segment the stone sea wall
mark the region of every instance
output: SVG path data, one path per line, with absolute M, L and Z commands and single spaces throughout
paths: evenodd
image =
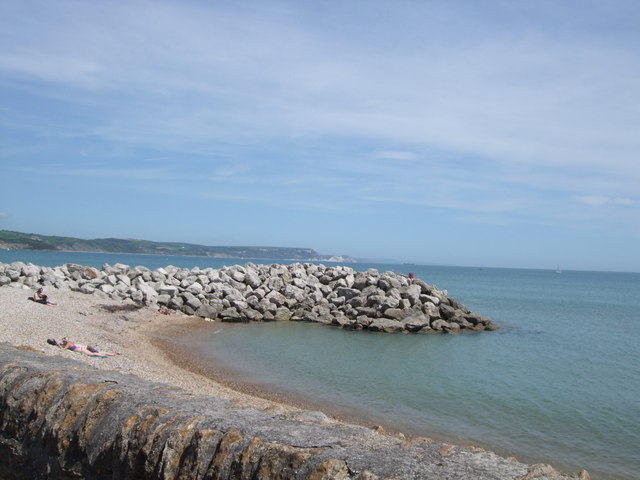
M 348 329 L 386 332 L 451 333 L 496 329 L 491 320 L 473 312 L 441 290 L 422 281 L 391 272 L 380 273 L 372 268 L 362 273 L 345 266 L 328 267 L 312 263 L 284 265 L 238 265 L 217 269 L 181 268 L 170 266 L 153 270 L 141 266 L 131 267 L 122 264 L 104 265 L 101 270 L 77 264 L 68 264 L 52 268 L 15 262 L 10 264 L 0 264 L 0 285 L 35 288 L 40 286 L 71 290 L 173 309 L 192 315 L 232 322 L 265 321 L 307 321 L 334 325 Z
M 586 473 L 573 477 L 565 476 L 546 465 L 528 465 L 473 447 L 463 448 L 422 439 L 411 440 L 385 435 L 368 428 L 330 422 L 319 412 L 303 412 L 288 415 L 237 407 L 219 398 L 198 398 L 179 390 L 116 372 L 99 370 L 78 361 L 22 350 L 0 343 L 0 478 L 12 480 L 69 479 L 169 480 L 240 479 L 376 480 L 381 479 L 532 480 L 565 480 L 589 477 Z

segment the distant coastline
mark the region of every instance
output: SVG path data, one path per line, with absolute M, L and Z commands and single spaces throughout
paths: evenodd
M 178 242 L 158 242 L 146 240 L 110 238 L 98 239 L 83 239 L 71 237 L 54 236 L 5 230 L 0 230 L 0 248 L 15 250 L 37 250 L 69 252 L 134 254 L 192 256 L 222 258 L 234 258 L 267 259 L 305 261 L 321 261 L 351 263 L 355 263 L 359 261 L 348 255 L 323 255 L 311 248 L 246 246 L 210 246 Z

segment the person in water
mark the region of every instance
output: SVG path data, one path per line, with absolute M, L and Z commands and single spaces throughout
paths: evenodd
M 76 352 L 85 354 L 91 356 L 97 356 L 101 357 L 110 356 L 115 356 L 116 354 L 111 352 L 107 352 L 101 351 L 93 347 L 88 345 L 76 344 L 66 339 L 63 339 L 62 348 L 70 350 Z
M 54 303 L 49 301 L 48 296 L 43 292 L 43 288 L 41 287 L 34 293 L 33 298 L 34 301 L 48 306 L 52 306 L 57 305 Z

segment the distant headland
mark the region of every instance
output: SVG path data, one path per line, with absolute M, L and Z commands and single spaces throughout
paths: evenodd
M 311 261 L 320 261 L 350 263 L 358 262 L 358 260 L 348 255 L 323 255 L 310 248 L 269 247 L 251 246 L 208 246 L 196 244 L 173 242 L 157 242 L 145 240 L 109 238 L 99 239 L 83 239 L 71 237 L 53 236 L 4 230 L 0 230 L 0 248 L 6 249 L 62 251 L 116 253 L 198 256 L 225 258 L 269 259 L 282 260 Z

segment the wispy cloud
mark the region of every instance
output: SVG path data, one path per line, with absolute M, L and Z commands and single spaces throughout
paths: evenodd
M 282 0 L 249 4 L 136 0 L 102 3 L 73 0 L 28 0 L 0 5 L 0 85 L 5 92 L 0 118 L 4 136 L 2 171 L 18 175 L 52 166 L 49 176 L 108 180 L 112 186 L 152 192 L 159 185 L 183 182 L 166 195 L 239 204 L 297 205 L 312 213 L 330 211 L 353 215 L 384 210 L 390 219 L 400 211 L 421 219 L 437 209 L 463 222 L 499 224 L 515 222 L 573 224 L 590 219 L 629 225 L 640 218 L 636 187 L 640 184 L 638 99 L 640 95 L 640 54 L 637 48 L 640 8 L 636 3 L 567 2 L 450 2 L 441 4 L 404 0 L 322 5 Z
M 37 19 L 23 19 L 5 33 L 16 37 L 0 60 L 1 68 L 10 79 L 35 79 L 59 87 L 42 90 L 42 95 L 59 95 L 68 90 L 66 101 L 84 108 L 97 106 L 102 112 L 98 124 L 105 139 L 177 147 L 211 138 L 249 142 L 291 135 L 345 135 L 421 145 L 496 158 L 500 161 L 550 165 L 600 166 L 605 155 L 608 162 L 637 176 L 634 153 L 639 144 L 629 117 L 634 115 L 630 101 L 638 95 L 638 87 L 630 80 L 639 74 L 636 50 L 598 41 L 595 37 L 564 39 L 553 28 L 520 36 L 504 26 L 496 30 L 492 41 L 472 42 L 483 37 L 474 21 L 438 13 L 459 28 L 469 27 L 471 41 L 464 49 L 447 33 L 435 49 L 416 31 L 401 32 L 399 41 L 408 43 L 405 51 L 390 51 L 382 40 L 349 24 L 332 30 L 333 37 L 324 37 L 292 3 L 283 8 L 264 8 L 252 14 L 243 9 L 208 9 L 193 3 L 182 4 L 135 2 L 110 8 L 90 8 L 80 2 L 65 2 L 44 8 L 53 18 L 45 25 Z M 434 12 L 426 10 L 424 20 L 443 34 L 444 27 L 430 24 Z M 388 18 L 390 29 L 399 19 L 397 13 Z M 354 33 L 369 42 L 353 42 L 350 36 Z M 75 40 L 78 35 L 85 39 L 80 46 Z M 77 35 L 60 34 L 76 30 Z M 515 37 L 508 45 L 502 40 Z M 40 27 L 39 35 L 30 34 Z
M 611 198 L 605 196 L 593 195 L 587 195 L 585 196 L 578 196 L 574 198 L 579 202 L 590 206 L 597 207 L 608 205 L 617 205 L 630 206 L 635 203 L 632 199 L 628 198 L 623 198 L 619 197 Z
M 375 158 L 382 159 L 394 160 L 405 161 L 415 160 L 418 156 L 414 153 L 409 151 L 380 151 L 375 153 Z

